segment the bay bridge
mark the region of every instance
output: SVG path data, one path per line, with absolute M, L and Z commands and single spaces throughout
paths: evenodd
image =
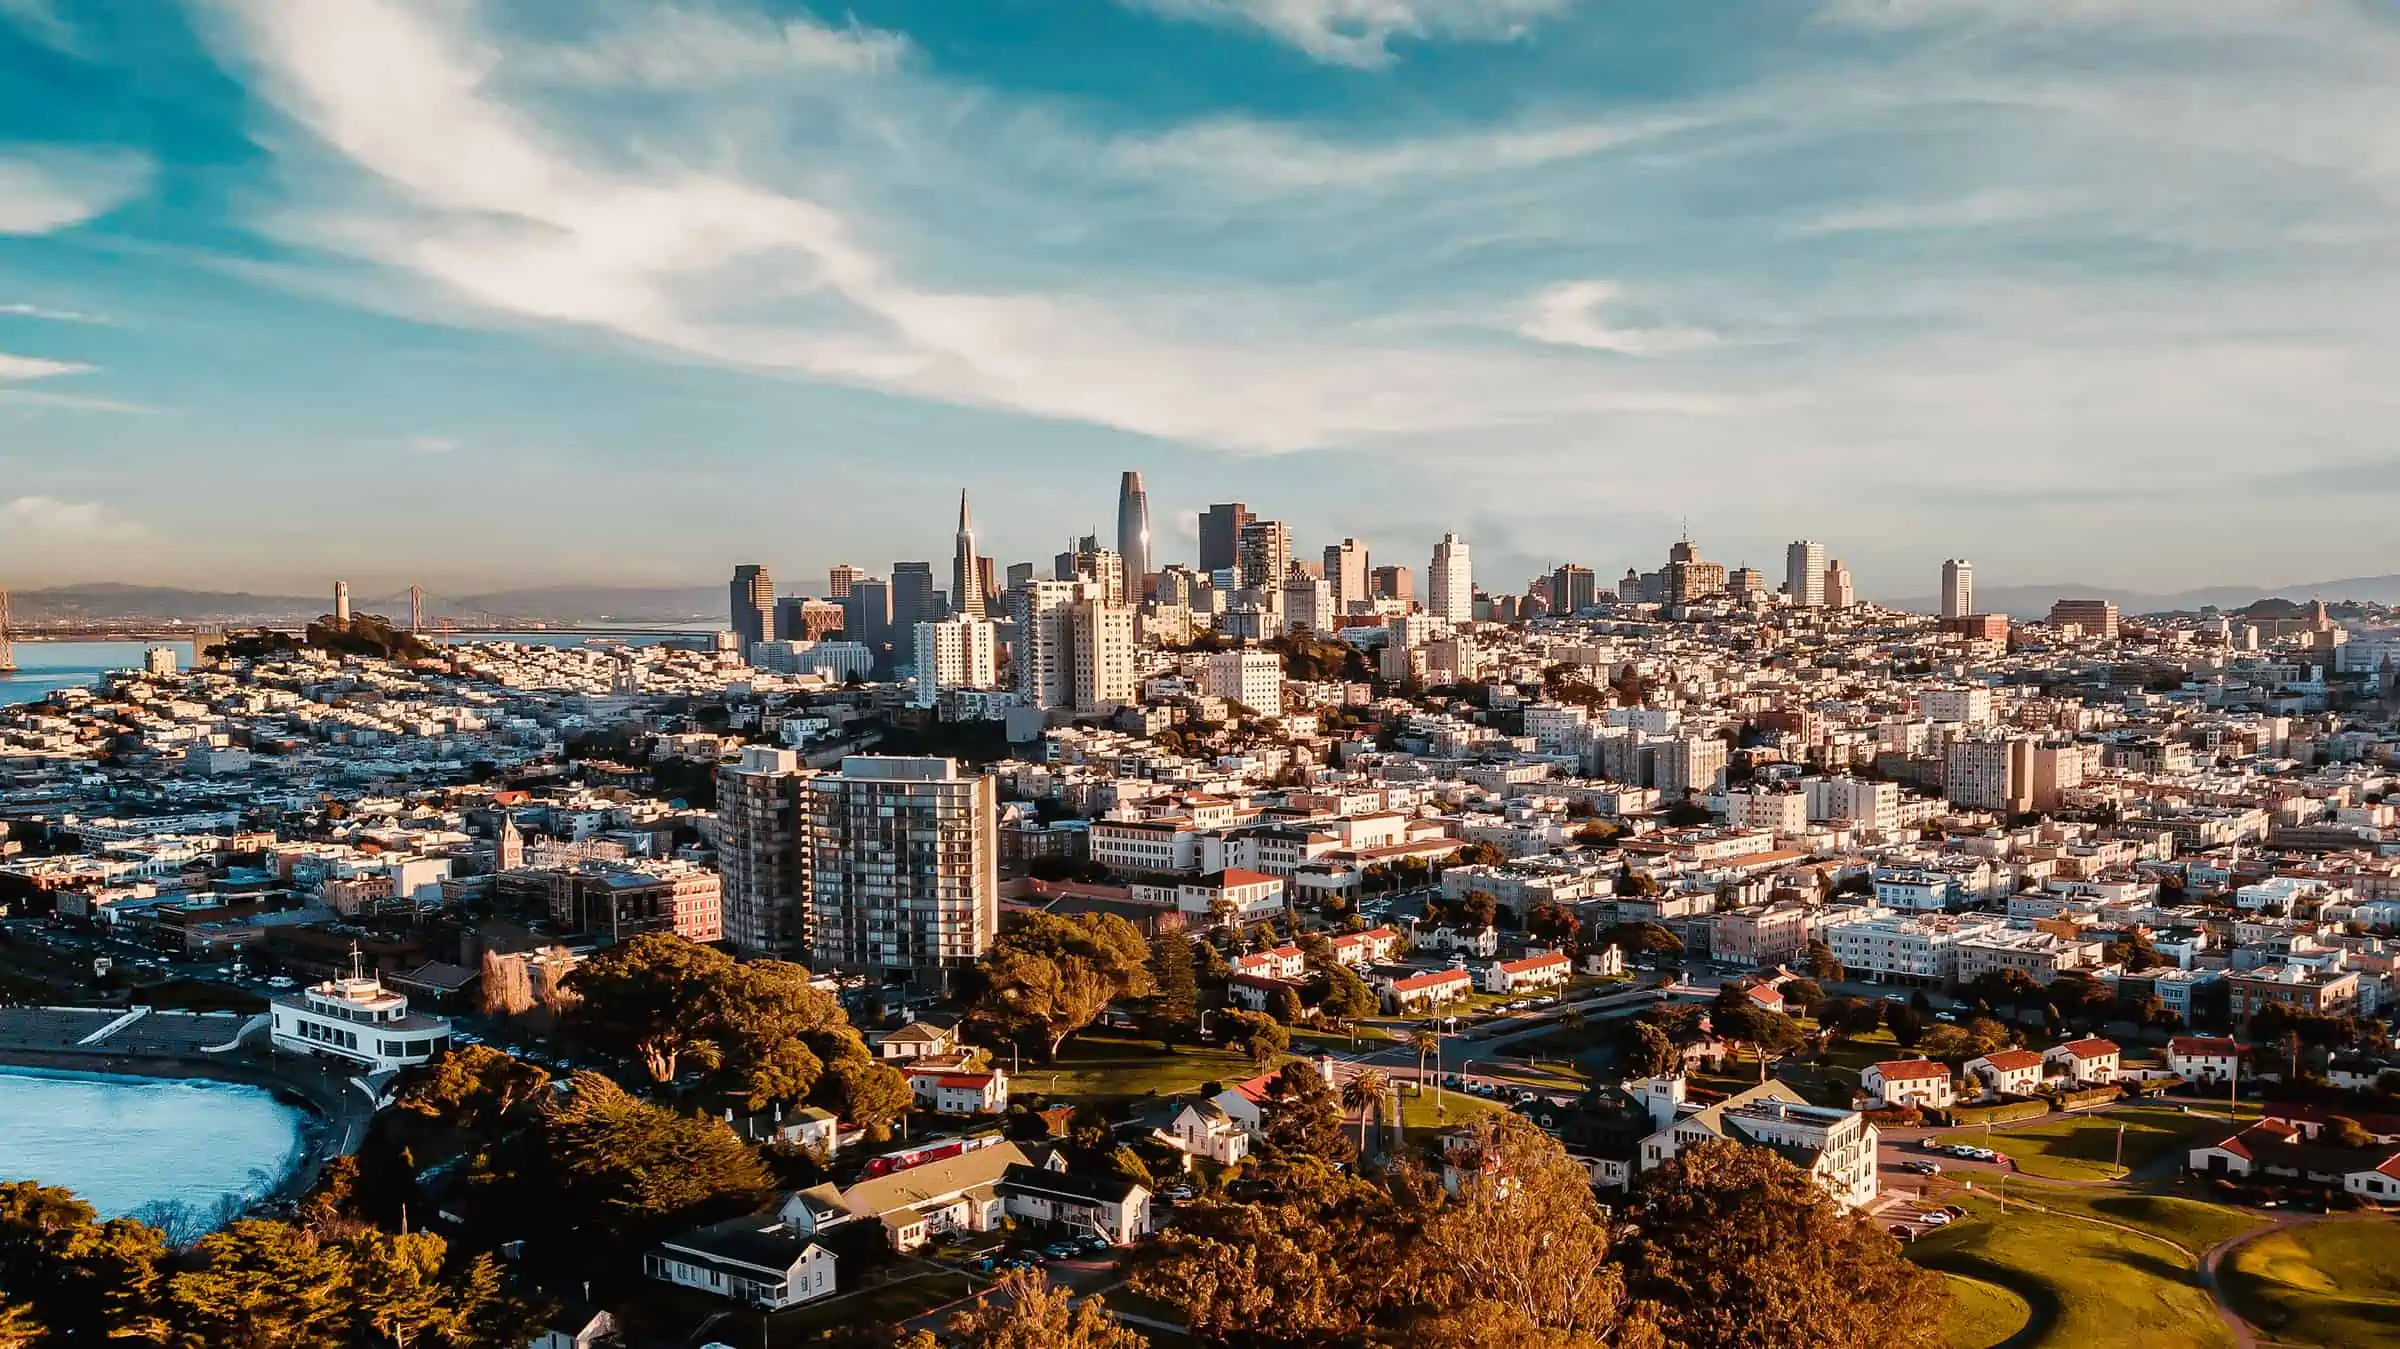
M 718 629 L 706 623 L 619 623 L 603 617 L 591 622 L 563 623 L 478 609 L 445 608 L 443 599 L 417 584 L 390 595 L 352 601 L 345 583 L 336 583 L 333 604 L 322 614 L 346 621 L 357 614 L 405 610 L 405 631 L 437 644 L 449 638 L 535 633 L 596 638 L 708 637 Z M 192 642 L 211 640 L 228 631 L 275 631 L 298 635 L 315 619 L 283 615 L 184 621 L 145 616 L 92 616 L 54 617 L 32 622 L 12 622 L 8 592 L 0 589 L 0 675 L 17 669 L 11 641 L 101 641 Z

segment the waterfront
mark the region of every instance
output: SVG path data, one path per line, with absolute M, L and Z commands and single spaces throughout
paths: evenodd
M 153 645 L 167 645 L 175 651 L 179 667 L 189 667 L 195 658 L 191 641 L 156 643 L 133 641 L 18 641 L 13 645 L 18 671 L 0 678 L 0 705 L 36 702 L 57 690 L 90 686 L 109 670 L 142 669 L 146 651 Z M 593 643 L 591 635 L 567 630 L 535 630 L 520 632 L 462 635 L 449 639 L 451 645 L 473 642 L 514 642 L 529 645 L 568 647 Z M 691 646 L 704 639 L 686 631 L 606 637 L 605 642 L 629 646 L 652 646 L 674 641 Z M 427 640 L 440 644 L 443 639 L 429 633 Z
M 264 1088 L 224 1082 L 75 1074 L 0 1067 L 0 1180 L 32 1180 L 73 1189 L 105 1217 L 139 1213 L 166 1204 L 203 1221 L 213 1218 L 229 1200 L 252 1200 L 270 1191 L 300 1158 L 307 1114 Z

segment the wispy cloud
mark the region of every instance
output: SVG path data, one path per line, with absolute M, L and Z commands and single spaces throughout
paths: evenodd
M 59 322 L 94 324 L 108 322 L 103 316 L 87 312 L 56 308 L 25 302 L 0 303 L 0 317 L 17 317 Z
M 405 440 L 402 445 L 411 453 L 430 456 L 446 455 L 462 448 L 462 442 L 453 437 L 440 435 L 416 435 Z
M 127 538 L 145 533 L 147 527 L 124 516 L 102 501 L 70 501 L 44 495 L 26 495 L 0 502 L 0 519 L 6 522 L 13 537 L 53 541 L 90 541 Z
M 1517 40 L 1539 22 L 1567 11 L 1572 0 L 1120 0 L 1129 5 L 1175 19 L 1254 31 L 1294 48 L 1322 63 L 1368 69 L 1386 67 L 1395 60 L 1394 40 L 1493 42 Z
M 27 381 L 87 373 L 95 367 L 84 364 L 0 353 L 0 381 Z
M 78 54 L 82 48 L 75 28 L 69 23 L 56 0 L 0 0 L 0 22 L 13 23 L 22 31 L 45 45 L 70 54 Z
M 1721 339 L 1712 331 L 1694 328 L 1632 325 L 1611 321 L 1603 311 L 1626 300 L 1625 287 L 1607 280 L 1578 280 L 1550 288 L 1535 296 L 1517 330 L 1523 335 L 1542 342 L 1636 356 L 1658 356 L 1715 346 Z
M 803 16 L 781 19 L 695 7 L 670 5 L 625 16 L 583 40 L 535 46 L 506 60 L 506 74 L 513 78 L 568 85 L 702 90 L 745 81 L 828 72 L 877 73 L 896 69 L 912 49 L 905 35 L 864 26 L 854 19 L 838 25 Z
M 41 235 L 87 222 L 122 206 L 144 188 L 152 172 L 149 159 L 130 150 L 91 151 L 32 146 L 0 146 L 0 235 Z

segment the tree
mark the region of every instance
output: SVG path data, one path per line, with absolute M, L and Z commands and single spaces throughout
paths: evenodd
M 1156 992 L 1151 1010 L 1160 1030 L 1162 1042 L 1168 1047 L 1191 1034 L 1199 1019 L 1199 994 L 1191 936 L 1182 925 L 1165 926 L 1150 941 L 1149 967 Z
M 1227 1044 L 1241 1049 L 1261 1072 L 1285 1052 L 1290 1042 L 1289 1031 L 1267 1014 L 1231 1009 L 1218 1017 L 1219 1024 L 1226 1028 L 1221 1033 Z
M 1292 1060 L 1276 1071 L 1264 1085 L 1264 1109 L 1267 1145 L 1281 1153 L 1302 1153 L 1334 1161 L 1347 1161 L 1354 1153 L 1342 1129 L 1343 1113 L 1336 1092 L 1313 1065 L 1303 1060 Z
M 1438 1059 L 1441 1051 L 1442 1039 L 1439 1031 L 1429 1026 L 1419 1025 L 1409 1032 L 1408 1043 L 1417 1056 L 1420 1084 L 1425 1079 L 1427 1059 Z
M 1553 900 L 1542 900 L 1530 907 L 1525 920 L 1525 931 L 1535 941 L 1558 950 L 1570 950 L 1581 926 L 1581 919 L 1571 910 Z
M 2016 1039 L 2016 1033 L 2003 1023 L 1991 1018 L 1977 1017 L 1966 1023 L 1965 1030 L 1970 1043 L 1971 1057 L 1988 1055 L 2009 1047 Z
M 1388 1074 L 1377 1068 L 1363 1067 L 1356 1071 L 1343 1083 L 1340 1095 L 1343 1108 L 1357 1113 L 1359 1132 L 1358 1150 L 1363 1154 L 1366 1146 L 1366 1132 L 1370 1115 L 1388 1125 L 1392 1088 Z
M 1109 1316 L 1103 1299 L 1095 1295 L 1077 1303 L 1067 1289 L 1052 1286 L 1039 1269 L 1010 1272 L 971 1307 L 952 1316 L 946 1326 L 951 1349 L 1146 1349 L 1148 1339 Z M 937 1342 L 922 1331 L 922 1338 L 905 1342 L 902 1349 L 932 1349 Z
M 1667 1031 L 1656 1024 L 1645 1020 L 1631 1022 L 1621 1058 L 1624 1071 L 1629 1078 L 1673 1076 L 1682 1065 L 1681 1051 Z
M 1379 1000 L 1358 974 L 1347 966 L 1336 963 L 1325 966 L 1322 977 L 1324 987 L 1318 1003 L 1325 1013 L 1343 1021 L 1354 1021 L 1374 1014 L 1380 1006 Z
M 1616 946 L 1636 954 L 1652 952 L 1681 952 L 1685 949 L 1682 939 L 1661 924 L 1646 921 L 1617 924 L 1605 934 L 1602 944 Z
M 524 1165 L 531 1188 L 554 1194 L 565 1219 L 592 1223 L 629 1241 L 703 1206 L 735 1207 L 759 1200 L 772 1184 L 758 1156 L 718 1119 L 686 1115 L 634 1098 L 599 1073 L 578 1072 L 569 1079 L 567 1091 L 546 1098 Z
M 1629 1323 L 1624 1276 L 1611 1257 L 1611 1229 L 1583 1168 L 1528 1120 L 1506 1113 L 1477 1119 L 1447 1156 L 1461 1178 L 1453 1195 L 1436 1185 L 1419 1185 L 1412 1196 L 1420 1211 L 1400 1268 L 1407 1312 L 1390 1327 L 1394 1343 L 1489 1342 L 1467 1328 L 1498 1323 L 1538 1332 L 1532 1343 L 1629 1345 L 1655 1342 L 1645 1326 Z
M 1115 999 L 1146 997 L 1152 990 L 1148 947 L 1132 924 L 1114 914 L 1088 914 L 1072 917 L 1036 912 L 1016 915 L 1003 928 L 985 962 L 987 987 L 982 1010 L 1006 1027 L 1034 1031 L 1046 1042 L 1047 1058 L 1053 1062 L 1066 1039 L 1093 1021 Z
M 574 1019 L 575 1028 L 598 1048 L 641 1063 L 656 1083 L 673 1081 L 686 1059 L 712 1069 L 724 1061 L 723 1048 L 718 1038 L 725 987 L 737 967 L 729 955 L 667 933 L 645 933 L 593 955 L 576 970 L 568 985 L 583 1000 Z
M 1884 1023 L 1891 1032 L 1895 1042 L 1903 1048 L 1914 1048 L 1923 1040 L 1926 1023 L 1912 1007 L 1903 1003 L 1886 1003 L 1883 1015 Z
M 481 960 L 481 991 L 483 1012 L 488 1016 L 507 1017 L 521 1015 L 537 1005 L 526 961 L 487 950 Z
M 262 1220 L 240 1220 L 202 1240 L 195 1251 L 199 1267 L 171 1277 L 168 1292 L 170 1315 L 179 1332 L 200 1344 L 265 1349 L 302 1349 L 332 1340 L 349 1313 L 344 1264 L 338 1253 L 290 1225 Z
M 1787 1006 L 1798 1006 L 1804 1008 L 1812 1008 L 1825 999 L 1824 989 L 1813 980 L 1803 977 L 1798 977 L 1786 981 L 1779 990 Z
M 1801 968 L 1812 977 L 1822 982 L 1831 983 L 1839 982 L 1844 978 L 1846 970 L 1826 942 L 1811 938 L 1806 944 Z
M 489 1129 L 536 1102 L 550 1086 L 551 1076 L 545 1069 L 484 1045 L 455 1046 L 425 1066 L 407 1073 L 393 1094 L 398 1108 L 466 1130 Z
M 42 1342 L 75 1345 L 155 1342 L 166 1334 L 159 1308 L 167 1246 L 158 1230 L 127 1218 L 96 1222 L 94 1210 L 67 1189 L 23 1181 L 0 1183 L 0 1300 L 25 1308 L 21 1319 L 37 1322 L 51 1338 Z
M 2364 1148 L 2376 1142 L 2376 1135 L 2369 1131 L 2355 1118 L 2337 1115 L 2326 1117 L 2322 1132 L 2327 1142 L 2336 1147 L 2350 1149 Z
M 1396 1205 L 1386 1191 L 1335 1170 L 1317 1157 L 1269 1157 L 1254 1179 L 1261 1192 L 1245 1203 L 1215 1197 L 1181 1207 L 1176 1224 L 1136 1254 L 1131 1283 L 1137 1293 L 1174 1305 L 1196 1333 L 1211 1340 L 1275 1347 L 1334 1344 L 1358 1334 L 1398 1297 L 1401 1225 Z
M 1658 894 L 1660 887 L 1655 877 L 1646 872 L 1637 871 L 1629 867 L 1620 872 L 1614 884 L 1614 891 L 1620 897 L 1646 897 Z
M 1667 1342 L 1692 1349 L 1778 1349 L 1795 1343 L 1844 1349 L 1929 1349 L 1942 1343 L 1942 1312 L 1947 1300 L 1941 1276 L 1905 1261 L 1896 1242 L 1863 1217 L 1843 1212 L 1806 1173 L 1769 1150 L 1713 1138 L 1687 1147 L 1642 1182 L 1633 1219 L 1639 1235 L 1629 1262 L 1633 1295 L 1654 1306 Z
M 1276 1021 L 1286 1026 L 1296 1025 L 1305 1019 L 1305 1009 L 1297 992 L 1290 985 L 1276 987 L 1268 1001 L 1269 1013 Z
M 905 1075 L 888 1065 L 864 1058 L 842 1058 L 829 1065 L 821 1092 L 822 1104 L 845 1120 L 866 1130 L 870 1138 L 880 1140 L 889 1136 L 891 1125 L 907 1113 L 914 1100 Z
M 1973 1038 L 1963 1027 L 1947 1024 L 1938 1024 L 1925 1030 L 1917 1047 L 1926 1057 L 1957 1062 L 1977 1056 Z

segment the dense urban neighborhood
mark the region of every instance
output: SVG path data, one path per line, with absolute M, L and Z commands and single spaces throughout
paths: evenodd
M 833 570 L 821 595 L 782 594 L 761 566 L 740 569 L 726 631 L 680 638 L 451 639 L 335 603 L 304 631 L 228 628 L 0 714 L 0 1060 L 25 1068 L 254 1082 L 306 1107 L 312 1123 L 288 1173 L 214 1211 L 111 1217 L 35 1180 L 0 1186 L 0 1345 L 1182 1345 L 2356 1345 L 2387 1338 L 2400 1308 L 2400 1047 L 2400 614 L 2316 600 L 2136 616 L 2068 595 L 2037 622 L 1977 610 L 1971 563 L 1944 562 L 1939 616 L 1865 604 L 1819 542 L 1794 542 L 1782 581 L 1706 560 L 1688 537 L 1611 588 L 1571 563 L 1507 593 L 1475 577 L 1465 538 L 1436 543 L 1424 586 L 1349 539 L 1302 560 L 1283 526 L 1229 502 L 1200 515 L 1198 565 L 1154 565 L 1140 477 L 1128 474 L 1116 548 L 1090 538 L 1037 571 L 980 556 L 963 499 L 947 590 L 927 563 Z

